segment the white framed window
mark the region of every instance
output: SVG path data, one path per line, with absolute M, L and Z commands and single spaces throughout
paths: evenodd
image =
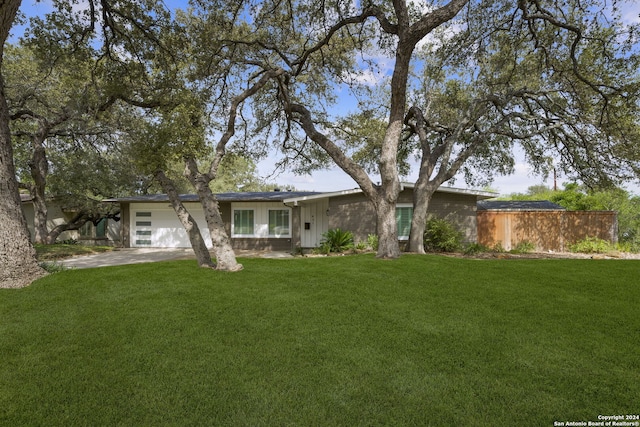
M 291 235 L 290 230 L 290 209 L 268 209 L 268 235 L 271 237 L 288 237 Z
M 409 238 L 413 213 L 413 206 L 409 204 L 398 204 L 396 207 L 396 218 L 398 234 L 398 240 L 408 240 Z
M 255 232 L 255 215 L 253 209 L 233 209 L 232 228 L 232 236 L 254 236 Z

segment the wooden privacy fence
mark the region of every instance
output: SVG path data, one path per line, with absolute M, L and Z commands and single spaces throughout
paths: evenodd
M 617 243 L 617 213 L 612 211 L 477 211 L 478 243 L 490 247 L 500 244 L 506 250 L 510 250 L 516 247 L 519 243 L 527 241 L 533 243 L 537 251 L 567 251 L 570 245 L 589 237 L 596 237 L 613 243 Z

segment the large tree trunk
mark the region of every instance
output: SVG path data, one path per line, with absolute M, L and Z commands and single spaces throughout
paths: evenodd
M 427 215 L 428 207 L 431 199 L 435 191 L 425 180 L 418 179 L 413 191 L 413 214 L 409 239 L 407 250 L 409 252 L 423 254 L 425 253 L 424 244 L 424 235 L 426 227 Z
M 34 242 L 40 244 L 46 244 L 48 241 L 48 230 L 47 219 L 48 211 L 45 198 L 46 188 L 46 181 L 48 173 L 48 162 L 44 146 L 45 132 L 42 125 L 39 133 L 33 137 L 33 152 L 32 157 L 29 163 L 30 173 L 33 180 L 33 184 L 30 191 L 33 201 L 34 213 Z
M 166 175 L 163 171 L 157 171 L 155 175 L 165 192 L 168 196 L 171 204 L 178 218 L 187 232 L 191 245 L 196 257 L 199 266 L 206 268 L 215 268 L 216 266 L 212 261 L 211 256 L 204 240 L 201 234 L 198 224 L 188 211 L 180 199 L 174 184 Z
M 36 188 L 35 191 L 31 192 L 32 200 L 34 211 L 34 242 L 38 244 L 48 244 L 48 234 L 49 236 L 47 221 L 48 212 L 44 192 L 40 193 Z
M 242 264 L 237 263 L 230 239 L 225 230 L 225 226 L 220 213 L 218 202 L 209 187 L 200 185 L 197 191 L 203 208 L 210 233 L 217 264 L 216 269 L 227 271 L 238 271 L 243 268 Z
M 186 175 L 194 186 L 198 195 L 203 208 L 211 239 L 216 259 L 216 270 L 237 271 L 242 270 L 243 266 L 237 262 L 232 246 L 219 210 L 218 202 L 209 185 L 210 179 L 206 176 L 198 172 L 196 161 L 192 158 L 186 158 Z
M 382 186 L 378 190 L 377 199 L 374 203 L 376 207 L 377 223 L 378 245 L 377 258 L 390 259 L 398 258 L 400 254 L 396 216 L 396 205 L 400 190 L 400 184 L 397 169 L 397 149 L 401 136 L 403 123 L 401 114 L 397 114 L 397 118 L 389 124 L 386 133 L 379 166 Z
M 9 125 L 10 118 L 7 106 L 4 88 L 4 80 L 0 74 L 0 219 L 0 288 L 14 288 L 26 286 L 36 279 L 47 274 L 37 263 L 35 251 L 31 243 L 26 221 L 21 208 L 21 204 L 15 172 Z M 4 0 L 0 5 L 0 49 L 2 49 L 20 4 L 20 0 Z M 0 60 L 3 52 L 0 50 Z
M 395 200 L 391 201 L 380 198 L 377 203 L 376 210 L 378 245 L 377 258 L 386 259 L 393 259 L 400 257 L 400 252 L 397 233 L 396 212 L 396 205 Z

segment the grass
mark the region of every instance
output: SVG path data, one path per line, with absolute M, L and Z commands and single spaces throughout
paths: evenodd
M 640 393 L 640 317 L 640 281 L 637 261 L 573 260 L 476 260 L 407 255 L 396 261 L 377 261 L 370 255 L 284 260 L 244 259 L 245 271 L 230 274 L 195 268 L 193 260 L 60 272 L 42 279 L 26 289 L 0 291 L 0 425 L 226 425 L 375 426 L 379 425 L 552 426 L 554 421 L 597 421 L 597 415 L 637 413 Z

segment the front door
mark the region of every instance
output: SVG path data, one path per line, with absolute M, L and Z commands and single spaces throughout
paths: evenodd
M 320 246 L 322 235 L 328 231 L 328 199 L 323 199 L 309 203 L 306 203 L 301 206 L 301 243 L 303 248 L 314 248 Z

